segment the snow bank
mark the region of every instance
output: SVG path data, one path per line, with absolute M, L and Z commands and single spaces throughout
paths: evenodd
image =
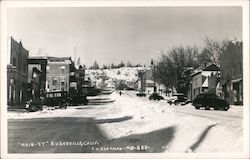
M 227 111 L 213 111 L 197 110 L 190 104 L 183 106 L 176 106 L 167 104 L 166 101 L 150 101 L 146 98 L 139 98 L 135 96 L 126 95 L 127 93 L 121 95 L 117 92 L 113 92 L 112 94 L 94 97 L 96 98 L 111 99 L 116 101 L 105 105 L 98 105 L 76 106 L 61 110 L 62 109 L 51 110 L 47 108 L 42 111 L 34 112 L 8 112 L 8 119 L 23 119 L 59 117 L 90 117 L 97 121 L 106 119 L 110 121 L 120 121 L 118 122 L 107 122 L 99 124 L 98 126 L 109 140 L 117 140 L 131 136 L 147 134 L 157 131 L 164 130 L 168 128 L 173 128 L 173 134 L 171 137 L 171 141 L 167 145 L 163 145 L 165 152 L 182 152 L 186 153 L 199 152 L 238 152 L 242 151 L 243 140 L 242 127 L 242 107 L 232 107 Z M 152 139 L 143 138 L 141 142 L 150 143 Z M 233 116 L 236 120 L 229 120 L 224 118 L 227 117 Z M 223 118 L 219 116 L 223 114 Z

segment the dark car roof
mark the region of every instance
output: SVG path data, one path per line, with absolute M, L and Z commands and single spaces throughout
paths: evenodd
M 206 92 L 202 93 L 198 94 L 200 95 L 215 95 L 217 94 Z

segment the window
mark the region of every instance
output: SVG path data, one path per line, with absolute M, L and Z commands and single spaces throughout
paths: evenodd
M 66 88 L 65 84 L 66 85 L 65 82 L 66 81 L 61 81 L 61 90 L 65 90 L 65 86 Z
M 47 95 L 46 93 L 46 98 L 53 98 L 53 93 L 48 93 Z
M 61 93 L 55 93 L 55 97 L 61 97 Z
M 238 66 L 239 70 L 239 74 L 242 75 L 242 63 L 237 64 L 240 66 Z
M 16 66 L 16 58 L 13 58 L 13 66 Z
M 63 74 L 65 73 L 65 69 L 63 67 L 61 70 L 62 75 Z
M 233 64 L 232 71 L 232 75 L 234 78 L 236 71 L 235 72 L 236 69 L 235 64 L 234 66 Z
M 23 66 L 23 73 L 26 73 L 26 63 L 24 63 Z
M 57 85 L 57 78 L 53 78 L 52 81 L 52 85 L 55 85 L 53 86 Z
M 50 67 L 51 66 L 46 66 L 46 72 L 49 73 Z

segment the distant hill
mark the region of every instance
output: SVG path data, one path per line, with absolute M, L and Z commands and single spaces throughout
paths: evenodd
M 115 87 L 117 83 L 121 82 L 121 81 L 125 83 L 131 84 L 137 81 L 138 79 L 138 70 L 141 70 L 146 68 L 144 67 L 123 67 L 121 68 L 96 70 L 86 70 L 86 76 L 90 78 L 92 82 L 96 82 L 97 86 L 102 87 L 106 86 L 107 87 Z

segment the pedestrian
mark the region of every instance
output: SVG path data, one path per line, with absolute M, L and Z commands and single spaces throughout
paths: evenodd
M 119 93 L 121 97 L 122 92 L 120 91 Z

